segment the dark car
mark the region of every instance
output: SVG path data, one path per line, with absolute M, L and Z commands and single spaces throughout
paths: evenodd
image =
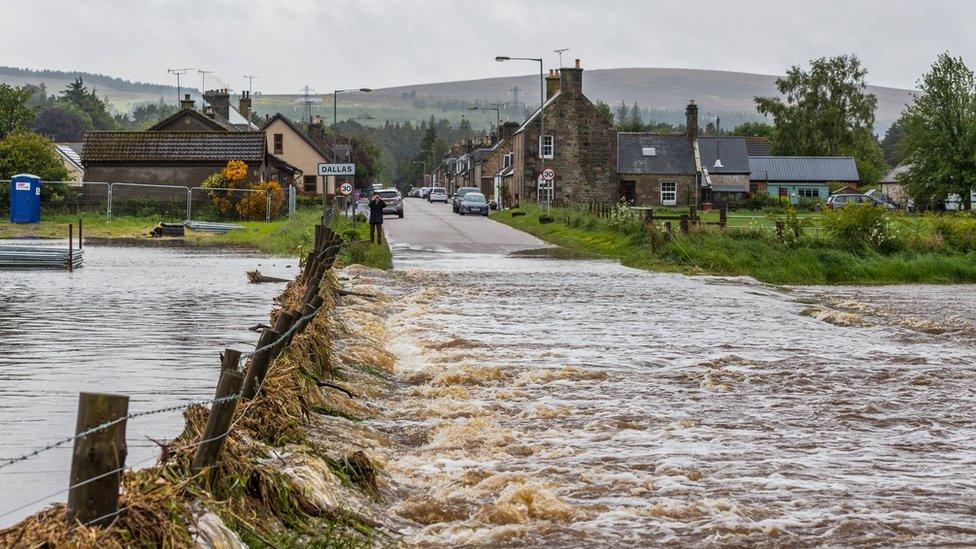
M 459 207 L 464 196 L 468 193 L 480 193 L 480 188 L 476 187 L 462 187 L 457 190 L 454 196 L 452 202 L 452 211 L 455 213 L 459 213 Z
M 397 189 L 389 188 L 379 189 L 377 192 L 382 200 L 387 204 L 383 211 L 384 214 L 395 214 L 400 218 L 404 217 L 403 201 L 400 193 Z
M 487 199 L 483 194 L 476 192 L 468 192 L 461 198 L 458 210 L 459 215 L 474 214 L 479 214 L 487 217 L 489 214 L 489 205 Z
M 842 208 L 848 204 L 857 204 L 884 207 L 890 209 L 894 209 L 893 205 L 884 202 L 874 197 L 858 193 L 839 193 L 829 196 L 825 206 L 828 208 Z

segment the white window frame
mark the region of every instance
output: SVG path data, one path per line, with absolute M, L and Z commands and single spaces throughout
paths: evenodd
M 554 135 L 542 135 L 539 139 L 539 157 L 545 159 L 554 159 Z
M 797 194 L 798 198 L 809 199 L 817 199 L 821 198 L 819 188 L 813 187 L 799 187 L 797 190 Z M 809 194 L 811 192 L 815 194 L 815 196 L 804 196 L 805 192 Z
M 662 206 L 677 206 L 677 182 L 672 180 L 665 180 L 660 182 L 660 201 Z M 673 190 L 665 190 L 666 185 L 672 186 Z M 669 195 L 669 199 L 665 197 Z

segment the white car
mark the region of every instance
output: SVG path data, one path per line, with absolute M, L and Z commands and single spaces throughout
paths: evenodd
M 448 201 L 448 197 L 447 193 L 445 189 L 441 187 L 432 188 L 428 196 L 428 200 L 430 203 L 437 202 L 442 202 L 446 204 Z

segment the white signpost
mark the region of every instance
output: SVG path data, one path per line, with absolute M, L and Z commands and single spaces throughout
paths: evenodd
M 540 202 L 545 202 L 547 214 L 554 195 L 554 182 L 556 175 L 555 171 L 551 168 L 545 168 L 539 176 L 538 183 L 539 198 Z
M 319 176 L 355 176 L 355 164 L 329 164 L 321 163 L 317 165 Z
M 348 182 L 344 182 L 339 187 L 339 193 L 344 196 L 349 196 L 353 191 L 353 185 Z

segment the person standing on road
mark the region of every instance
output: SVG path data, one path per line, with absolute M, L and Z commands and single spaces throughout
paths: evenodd
M 382 229 L 383 219 L 383 211 L 387 204 L 383 201 L 378 193 L 374 192 L 369 204 L 370 243 L 382 244 L 383 228 Z

